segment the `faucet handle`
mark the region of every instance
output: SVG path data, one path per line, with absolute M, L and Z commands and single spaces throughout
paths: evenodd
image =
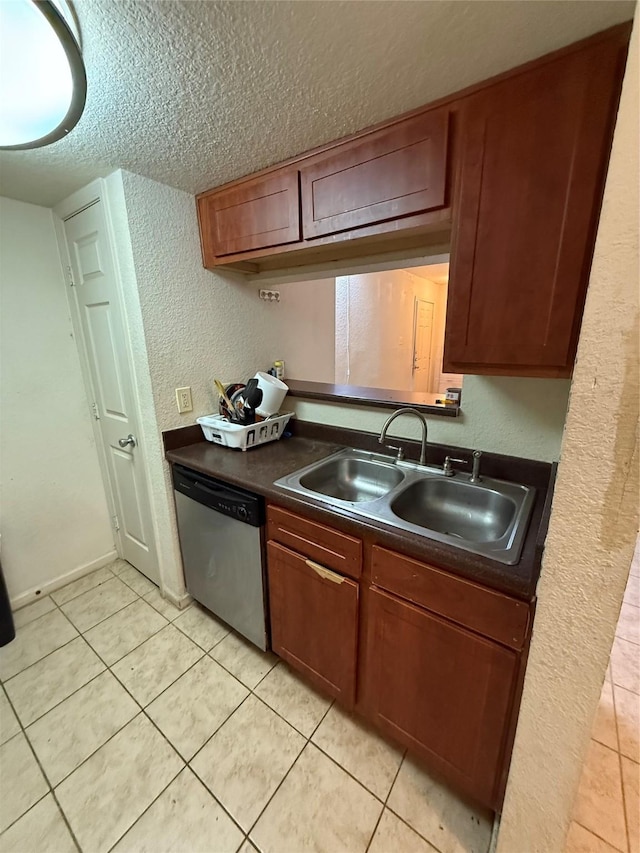
M 444 461 L 443 470 L 444 476 L 450 477 L 454 476 L 455 472 L 452 467 L 452 463 L 463 464 L 468 464 L 467 460 L 456 458 L 450 456 L 446 456 Z
M 403 461 L 405 457 L 404 451 L 402 447 L 385 444 L 386 448 L 397 452 L 396 461 Z

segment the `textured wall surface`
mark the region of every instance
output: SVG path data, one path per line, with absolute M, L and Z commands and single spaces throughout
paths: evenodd
M 79 125 L 65 139 L 43 149 L 1 153 L 3 195 L 50 206 L 95 178 L 121 167 L 192 193 L 201 191 L 419 106 L 631 17 L 633 2 L 559 0 L 541 3 L 505 0 L 501 2 L 440 0 L 436 2 L 260 2 L 121 0 L 75 0 L 88 78 L 88 104 Z
M 462 414 L 459 418 L 427 417 L 430 441 L 547 461 L 557 460 L 559 456 L 569 391 L 569 380 L 523 379 L 508 377 L 465 376 L 463 384 Z M 295 399 L 293 408 L 300 419 L 331 424 L 374 432 L 380 431 L 389 411 L 385 409 L 322 403 Z M 398 418 L 392 427 L 391 434 L 419 439 L 420 427 L 415 417 Z
M 257 286 L 248 286 L 244 279 L 212 274 L 202 267 L 194 199 L 186 193 L 127 172 L 116 173 L 106 180 L 119 266 L 121 273 L 145 433 L 148 473 L 155 521 L 162 583 L 172 596 L 180 597 L 184 590 L 168 465 L 164 462 L 160 431 L 193 423 L 197 416 L 211 413 L 217 406 L 217 395 L 213 387 L 213 378 L 245 380 L 280 356 L 278 331 L 269 320 L 269 305 L 259 299 Z M 191 386 L 194 412 L 180 415 L 176 410 L 175 387 Z
M 638 106 L 640 102 L 638 56 L 640 34 L 637 21 L 624 83 L 583 322 L 565 434 L 540 584 L 537 613 L 508 788 L 498 842 L 498 853 L 526 850 L 530 853 L 562 853 L 564 839 L 617 622 L 637 533 L 639 480 L 638 429 L 639 347 L 638 343 L 639 219 Z
M 2 563 L 11 599 L 51 584 L 82 567 L 114 554 L 114 542 L 76 346 L 73 335 L 51 210 L 2 198 L 0 208 L 1 385 L 0 389 L 1 435 L 0 483 L 2 494 Z
M 286 361 L 286 377 L 304 380 L 333 383 L 335 379 L 335 328 L 336 320 L 335 297 L 335 278 L 311 281 L 289 282 L 277 286 L 280 296 L 280 302 L 267 304 L 268 309 L 267 322 L 275 327 L 274 331 L 279 340 L 278 344 L 280 355 Z

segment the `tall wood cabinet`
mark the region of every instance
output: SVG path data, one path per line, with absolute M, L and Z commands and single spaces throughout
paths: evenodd
M 627 43 L 626 35 L 622 33 L 512 76 L 462 100 L 458 192 L 454 205 L 454 223 L 443 369 L 453 372 L 507 372 L 512 374 L 569 375 L 573 362 L 589 273 Z

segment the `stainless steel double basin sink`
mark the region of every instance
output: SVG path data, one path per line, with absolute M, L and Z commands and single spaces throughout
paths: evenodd
M 445 477 L 442 469 L 403 461 L 395 461 L 384 455 L 347 448 L 277 480 L 274 485 L 336 507 L 342 507 L 357 515 L 436 540 L 508 565 L 515 565 L 519 560 L 535 498 L 535 491 L 532 487 L 484 477 L 477 483 L 470 482 L 470 475 L 456 471 L 453 477 Z

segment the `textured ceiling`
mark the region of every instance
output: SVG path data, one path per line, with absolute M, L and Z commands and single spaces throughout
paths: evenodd
M 307 149 L 406 111 L 631 17 L 636 3 L 623 0 L 505 0 L 501 2 L 433 0 L 372 2 L 357 0 L 231 2 L 187 0 L 77 0 L 75 6 L 82 33 L 89 88 L 86 110 L 77 128 L 65 139 L 41 150 L 0 153 L 0 193 L 49 207 L 92 179 L 120 167 L 194 193 L 265 167 Z

